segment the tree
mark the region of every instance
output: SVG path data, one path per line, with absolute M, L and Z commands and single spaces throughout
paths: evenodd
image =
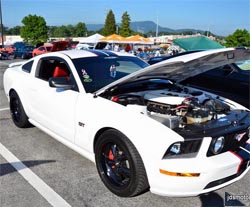
M 81 37 L 86 36 L 87 32 L 87 29 L 85 23 L 81 22 L 80 22 L 76 25 L 75 29 L 75 33 L 74 36 L 77 37 Z
M 120 35 L 124 37 L 127 37 L 131 35 L 130 22 L 131 21 L 130 18 L 129 14 L 127 12 L 123 13 L 122 18 L 122 20 L 120 30 Z
M 71 31 L 72 27 L 68 25 L 69 26 L 61 25 L 63 26 L 56 27 L 54 31 L 53 32 L 53 37 L 70 37 L 71 35 L 72 29 Z
M 226 37 L 225 40 L 224 46 L 229 47 L 236 47 L 245 46 L 249 47 L 250 45 L 250 32 L 245 29 L 241 30 L 242 29 L 237 29 L 234 33 Z
M 106 36 L 113 34 L 116 32 L 116 23 L 114 14 L 111 9 L 110 11 L 109 9 L 109 11 L 106 17 L 105 24 L 103 30 L 103 35 Z
M 43 17 L 35 15 L 28 15 L 22 19 L 22 24 L 23 22 L 24 26 L 22 26 L 20 32 L 21 36 L 26 42 L 30 42 L 35 45 L 39 43 L 40 42 L 46 42 L 48 38 L 48 28 L 46 24 L 46 22 Z
M 14 27 L 9 29 L 7 33 L 10 35 L 19 35 L 20 33 L 21 27 L 20 26 L 16 26 Z

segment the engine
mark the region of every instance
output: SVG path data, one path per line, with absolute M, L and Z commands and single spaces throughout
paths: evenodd
M 202 104 L 194 97 L 189 98 L 185 98 L 180 104 L 173 104 L 160 103 L 152 101 L 151 100 L 147 102 L 147 109 L 151 116 L 156 119 L 164 123 L 167 119 L 167 124 L 171 128 L 177 127 L 181 124 L 183 125 L 187 124 L 204 123 L 213 119 L 217 119 L 218 113 L 220 114 L 229 110 L 229 107 L 218 100 L 212 99 L 206 101 Z
M 230 110 L 230 107 L 218 99 L 214 99 L 200 91 L 186 92 L 188 91 L 176 92 L 172 92 L 161 90 L 158 90 L 149 92 L 141 93 L 125 94 L 118 96 L 112 97 L 111 101 L 112 100 L 128 107 L 133 106 L 138 106 L 145 107 L 146 114 L 150 117 L 158 121 L 172 129 L 185 127 L 186 125 L 199 124 L 205 124 L 211 120 L 217 119 L 218 117 L 222 117 L 226 112 Z

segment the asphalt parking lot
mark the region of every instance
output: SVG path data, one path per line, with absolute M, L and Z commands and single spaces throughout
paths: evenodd
M 250 206 L 250 172 L 238 182 L 209 194 L 195 197 L 183 198 L 163 197 L 147 192 L 134 198 L 120 198 L 111 193 L 102 183 L 99 177 L 94 164 L 70 149 L 55 140 L 35 127 L 24 129 L 19 129 L 12 123 L 8 108 L 8 104 L 3 89 L 3 74 L 9 63 L 20 60 L 21 59 L 13 60 L 11 58 L 8 60 L 0 60 L 0 159 L 0 207 L 45 207 L 49 206 L 96 207 L 100 206 L 105 207 L 118 207 L 150 207 L 154 206 L 159 207 L 167 206 L 190 207 L 196 207 L 200 206 L 205 207 L 236 206 Z M 226 201 L 225 198 L 231 198 L 238 195 L 237 199 Z

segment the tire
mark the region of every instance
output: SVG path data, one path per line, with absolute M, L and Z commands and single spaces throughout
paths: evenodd
M 124 197 L 132 197 L 142 193 L 146 191 L 149 186 L 148 181 L 143 163 L 141 158 L 138 152 L 135 147 L 129 139 L 123 134 L 115 130 L 111 129 L 106 131 L 102 134 L 100 136 L 96 142 L 95 147 L 95 159 L 98 172 L 101 179 L 105 185 L 110 191 L 119 196 Z
M 26 58 L 25 54 L 22 54 L 21 58 L 24 59 Z
M 15 91 L 12 91 L 10 94 L 10 103 L 9 103 L 11 115 L 13 121 L 16 126 L 20 128 L 26 128 L 31 126 L 31 125 L 28 120 L 28 117 L 25 112 L 21 101 L 18 95 Z

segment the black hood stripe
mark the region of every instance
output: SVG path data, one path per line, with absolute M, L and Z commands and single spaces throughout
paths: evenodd
M 95 53 L 94 54 L 99 56 L 102 57 L 107 57 L 118 56 L 118 55 L 111 51 L 107 50 L 90 50 L 89 52 Z

